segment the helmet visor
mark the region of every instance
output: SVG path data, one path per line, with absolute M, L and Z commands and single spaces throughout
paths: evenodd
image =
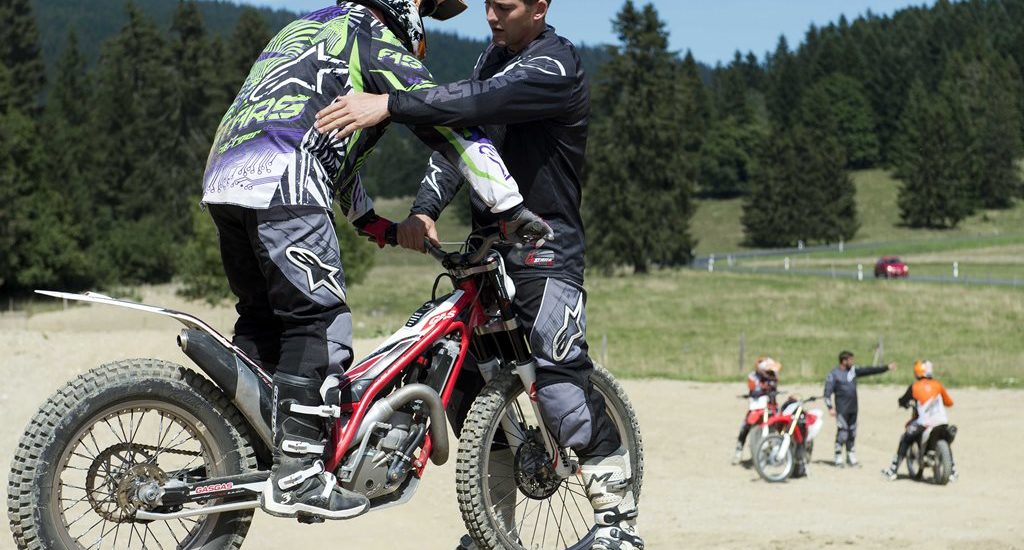
M 447 20 L 458 15 L 467 9 L 467 5 L 465 0 L 420 0 L 420 12 L 422 16 L 428 16 L 438 20 Z M 430 8 L 428 12 L 423 8 Z

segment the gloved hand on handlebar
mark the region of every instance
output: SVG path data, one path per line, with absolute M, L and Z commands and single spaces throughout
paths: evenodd
M 546 240 L 554 239 L 554 232 L 546 222 L 523 205 L 520 205 L 503 213 L 499 226 L 501 236 L 504 240 L 516 243 L 520 245 L 528 245 L 540 248 Z
M 385 218 L 378 216 L 372 209 L 354 222 L 354 225 L 361 236 L 367 237 L 369 241 L 377 244 L 379 248 L 384 248 L 387 244 L 396 245 L 396 224 Z

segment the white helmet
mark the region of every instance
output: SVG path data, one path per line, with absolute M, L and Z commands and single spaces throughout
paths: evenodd
M 348 0 L 356 3 L 380 10 L 385 20 L 385 24 L 399 39 L 408 51 L 414 54 L 420 59 L 426 58 L 426 40 L 422 17 L 432 17 L 439 20 L 447 20 L 459 14 L 467 8 L 465 0 Z M 338 4 L 342 4 L 346 0 L 338 0 Z
M 763 375 L 766 375 L 772 377 L 776 377 L 782 368 L 782 364 L 769 357 L 759 358 L 759 359 L 756 365 L 756 370 Z

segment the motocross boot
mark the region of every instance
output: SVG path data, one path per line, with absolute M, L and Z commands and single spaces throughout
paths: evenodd
M 369 501 L 364 495 L 346 490 L 336 484 L 335 476 L 326 471 L 322 458 L 326 443 L 324 420 L 332 415 L 322 403 L 318 390 L 320 385 L 316 380 L 279 373 L 274 374 L 274 407 L 273 411 L 274 439 L 273 465 L 271 475 L 260 498 L 261 505 L 266 512 L 277 517 L 296 517 L 307 522 L 323 519 L 342 519 L 354 517 L 368 511 Z
M 743 443 L 737 443 L 734 455 L 732 461 L 732 465 L 736 465 L 740 463 L 742 458 L 742 454 L 744 445 Z
M 585 489 L 595 513 L 595 525 L 597 529 L 593 546 L 593 550 L 639 550 L 645 548 L 636 526 L 638 512 L 632 484 L 630 459 L 627 449 L 621 448 L 609 456 L 591 458 L 581 463 L 580 471 Z
M 501 529 L 508 535 L 511 540 L 519 540 L 516 532 L 515 509 L 518 498 L 518 487 L 515 480 L 514 467 L 515 456 L 510 449 L 492 449 L 488 459 L 488 474 L 490 490 L 491 506 L 495 517 Z M 469 534 L 462 535 L 456 550 L 475 550 L 479 548 Z
M 851 467 L 858 467 L 860 464 L 858 460 L 854 451 L 852 450 L 847 450 L 847 464 Z
M 845 466 L 845 462 L 843 458 L 843 446 L 837 442 L 836 446 L 834 460 L 834 466 L 837 468 L 841 468 Z
M 891 481 L 895 481 L 898 477 L 897 472 L 901 459 L 898 455 L 894 457 L 892 462 L 888 468 L 882 470 L 882 475 L 887 479 Z

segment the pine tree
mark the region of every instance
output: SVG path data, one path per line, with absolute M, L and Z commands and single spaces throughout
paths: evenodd
M 801 242 L 834 242 L 852 239 L 858 228 L 853 181 L 844 170 L 845 158 L 840 145 L 832 135 L 797 125 L 789 130 L 777 131 L 761 151 L 760 169 L 754 182 L 752 192 L 744 202 L 742 220 L 748 244 L 755 246 L 793 246 Z
M 636 273 L 645 273 L 652 264 L 677 265 L 690 261 L 693 245 L 688 228 L 693 209 L 691 198 L 693 182 L 686 178 L 685 156 L 670 153 L 681 148 L 679 129 L 688 125 L 682 106 L 685 96 L 679 73 L 679 63 L 668 49 L 668 33 L 651 4 L 638 11 L 631 0 L 627 1 L 613 23 L 622 45 L 611 51 L 610 60 L 602 69 L 595 87 L 594 111 L 608 113 L 593 127 L 590 161 L 585 190 L 584 217 L 587 224 L 588 261 L 599 269 L 624 264 L 631 266 Z
M 9 73 L 10 87 L 9 98 L 22 113 L 35 114 L 38 110 L 38 102 L 45 80 L 44 64 L 40 55 L 39 34 L 35 18 L 30 0 L 0 0 L 0 63 L 6 66 Z
M 1013 203 L 1013 199 L 1021 195 L 1022 185 L 1016 162 L 1022 154 L 1019 102 L 1022 91 L 1020 75 L 1016 64 L 995 52 L 987 41 L 975 41 L 971 46 L 951 56 L 946 78 L 941 85 L 941 89 L 950 102 L 959 125 L 958 130 L 967 141 L 966 146 L 970 154 L 963 158 L 962 171 L 971 185 L 974 205 L 986 208 L 1007 208 Z
M 900 138 L 896 143 L 896 176 L 902 180 L 898 201 L 903 223 L 911 227 L 938 228 L 953 228 L 970 213 L 969 185 L 963 170 L 964 155 L 963 137 L 957 130 L 953 120 L 954 114 L 947 98 L 939 94 L 929 94 L 919 79 L 911 88 L 906 109 L 902 118 Z
M 263 17 L 258 10 L 248 7 L 243 9 L 229 41 L 229 47 L 225 57 L 225 74 L 228 78 L 232 98 L 244 81 L 255 61 L 271 39 L 272 35 Z
M 776 49 L 768 61 L 768 82 L 767 105 L 773 122 L 783 127 L 788 127 L 793 124 L 796 112 L 799 106 L 801 90 L 803 83 L 799 62 L 790 51 L 788 44 L 784 36 L 780 36 Z
M 154 24 L 130 2 L 126 6 L 128 20 L 120 34 L 105 44 L 102 58 L 97 69 L 97 92 L 92 123 L 97 160 L 90 175 L 96 202 L 96 212 L 103 238 L 93 252 L 100 262 L 106 279 L 128 283 L 165 281 L 174 271 L 174 245 L 190 232 L 189 195 L 182 191 L 198 189 L 196 179 L 187 180 L 179 163 L 180 130 L 175 67 L 166 43 Z
M 709 94 L 700 77 L 698 66 L 691 52 L 688 50 L 684 58 L 680 71 L 681 84 L 683 88 L 684 99 L 681 104 L 683 111 L 682 116 L 687 125 L 679 129 L 681 133 L 682 149 L 687 158 L 685 164 L 688 169 L 687 178 L 696 181 L 700 160 L 701 151 L 708 136 L 709 128 L 711 124 L 712 111 Z
M 757 169 L 756 151 L 762 148 L 768 132 L 767 121 L 759 119 L 742 126 L 734 118 L 730 117 L 716 123 L 710 131 L 701 151 L 697 181 L 701 196 L 712 198 L 731 198 L 746 194 L 749 190 L 751 180 Z
M 847 165 L 853 168 L 863 168 L 871 166 L 876 162 L 878 155 L 878 145 L 873 114 L 859 82 L 852 78 L 843 74 L 833 74 L 821 80 L 805 92 L 801 105 L 801 121 L 804 126 L 819 129 L 836 137 L 840 142 L 847 160 Z

